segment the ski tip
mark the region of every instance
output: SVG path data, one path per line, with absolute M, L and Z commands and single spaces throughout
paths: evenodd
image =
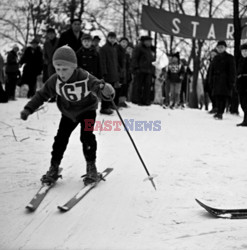
M 57 208 L 62 212 L 66 212 L 70 209 L 66 206 L 58 206 Z
M 27 210 L 31 212 L 35 211 L 35 209 L 32 204 L 28 204 L 26 207 Z

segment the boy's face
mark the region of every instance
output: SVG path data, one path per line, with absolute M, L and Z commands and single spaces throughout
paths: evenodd
M 54 65 L 57 75 L 60 77 L 63 82 L 65 82 L 69 80 L 73 73 L 75 69 L 75 68 L 67 66 L 59 65 Z
M 218 45 L 217 48 L 218 53 L 222 53 L 225 52 L 226 48 L 224 45 Z
M 116 42 L 116 37 L 114 37 L 110 36 L 109 38 L 108 36 L 108 40 L 111 44 L 115 44 Z
M 246 58 L 247 56 L 247 49 L 243 49 L 242 51 L 241 49 L 241 53 L 244 58 Z
M 128 41 L 124 40 L 123 39 L 120 43 L 120 45 L 124 48 L 126 48 L 128 45 Z
M 92 40 L 88 39 L 84 39 L 83 41 L 82 39 L 82 43 L 83 47 L 87 49 L 91 47 L 92 45 Z
M 81 22 L 79 21 L 74 21 L 72 24 L 72 29 L 74 32 L 78 32 L 81 31 Z
M 48 32 L 47 35 L 47 36 L 49 40 L 53 40 L 55 38 L 56 34 L 52 32 Z

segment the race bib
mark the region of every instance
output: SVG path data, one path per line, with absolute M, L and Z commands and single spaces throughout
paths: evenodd
M 65 83 L 65 84 L 58 80 L 60 82 L 57 82 L 57 93 L 61 96 L 65 98 L 67 100 L 71 102 L 76 102 L 81 100 L 87 96 L 90 92 L 89 90 L 88 92 L 88 82 L 89 78 L 87 77 L 88 78 L 84 80 L 71 83 Z

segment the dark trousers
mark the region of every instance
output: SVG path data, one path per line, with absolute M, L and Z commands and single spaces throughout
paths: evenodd
M 152 74 L 150 74 L 141 72 L 136 75 L 137 85 L 138 100 L 138 104 L 143 105 L 150 105 L 150 99 L 152 79 Z
M 247 90 L 244 92 L 239 94 L 240 104 L 242 109 L 245 114 L 247 114 Z
M 15 92 L 18 78 L 18 74 L 16 73 L 7 73 L 6 91 L 7 94 L 9 99 L 14 98 L 15 98 Z
M 80 121 L 75 122 L 63 115 L 62 115 L 57 133 L 54 139 L 53 148 L 51 153 L 52 157 L 51 162 L 59 165 L 62 159 L 68 143 L 71 134 L 80 122 L 81 127 L 80 132 L 80 140 L 82 143 L 82 145 L 84 156 L 87 162 L 96 160 L 96 156 L 97 144 L 95 136 L 92 129 L 87 129 L 88 125 L 87 120 L 91 120 L 90 127 L 93 128 L 95 121 L 96 115 L 96 111 L 87 111 L 84 115 L 80 117 Z
M 35 95 L 37 86 L 37 75 L 34 75 L 30 74 L 28 79 L 27 84 L 29 88 L 29 90 L 27 96 L 29 98 Z
M 228 98 L 229 97 L 221 95 L 217 95 L 213 97 L 215 97 L 216 106 L 217 110 L 217 113 L 222 115 L 224 113 L 226 106 L 226 105 Z

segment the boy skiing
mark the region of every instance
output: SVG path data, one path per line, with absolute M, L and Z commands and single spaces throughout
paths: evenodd
M 86 71 L 77 67 L 77 60 L 75 52 L 70 47 L 65 45 L 65 46 L 58 48 L 53 55 L 53 63 L 56 73 L 49 78 L 44 85 L 25 106 L 20 115 L 22 120 L 27 120 L 28 116 L 37 110 L 42 104 L 53 96 L 57 97 L 57 105 L 62 115 L 57 133 L 54 139 L 51 155 L 51 164 L 49 169 L 46 174 L 42 176 L 41 181 L 42 183 L 51 184 L 57 181 L 57 179 L 61 177 L 59 174 L 59 167 L 68 143 L 70 135 L 80 122 L 81 128 L 80 137 L 83 147 L 83 151 L 87 164 L 86 174 L 83 180 L 86 185 L 98 181 L 100 177 L 95 164 L 96 157 L 97 143 L 95 136 L 92 131 L 85 131 L 85 120 L 93 120 L 92 127 L 93 128 L 96 116 L 96 111 L 98 104 L 98 100 L 97 96 L 109 100 L 114 96 L 115 92 L 113 88 L 110 84 L 98 79 Z

